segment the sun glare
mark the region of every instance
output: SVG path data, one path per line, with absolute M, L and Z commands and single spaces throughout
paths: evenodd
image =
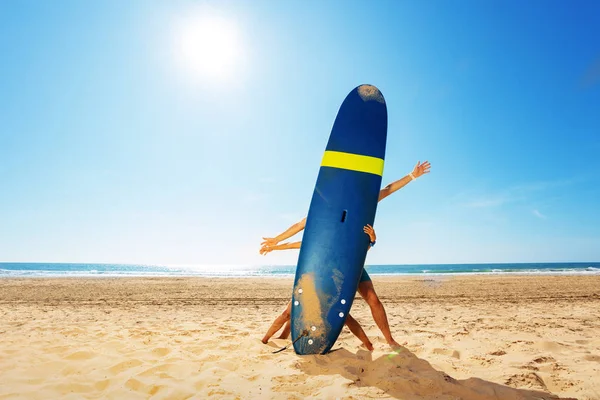
M 197 14 L 188 16 L 177 22 L 175 38 L 175 47 L 178 63 L 196 79 L 216 79 L 220 80 L 233 78 L 240 61 L 241 47 L 237 27 L 233 22 L 219 16 L 198 12 Z

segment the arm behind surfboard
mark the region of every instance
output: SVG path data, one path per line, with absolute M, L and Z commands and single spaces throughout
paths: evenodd
M 430 172 L 430 163 L 426 160 L 422 165 L 420 161 L 414 167 L 412 172 L 404 177 L 389 184 L 380 191 L 378 201 L 382 200 L 405 186 L 414 179 L 418 178 L 421 176 Z M 293 236 L 305 228 L 306 221 L 306 217 L 298 222 L 290 226 L 287 230 L 276 236 L 271 238 L 267 237 L 263 237 L 263 241 L 260 246 L 272 246 L 276 245 L 280 242 Z
M 260 254 L 265 255 L 271 251 L 276 250 L 298 249 L 301 247 L 301 241 L 297 241 L 297 242 L 286 243 L 274 245 L 270 245 L 266 244 L 260 249 Z

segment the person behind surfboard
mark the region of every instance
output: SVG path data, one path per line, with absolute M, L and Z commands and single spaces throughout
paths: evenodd
M 265 345 L 271 337 L 285 324 L 291 320 L 291 301 L 289 301 L 283 313 L 277 317 L 267 332 L 262 340 Z M 374 349 L 372 344 L 360 324 L 348 313 L 345 324 L 355 336 L 357 336 L 369 351 L 373 351 Z M 275 250 L 298 249 L 301 247 L 301 241 L 298 242 L 286 243 L 279 245 L 270 246 L 263 251 L 266 253 Z M 368 224 L 362 229 L 370 237 L 370 244 L 367 251 L 376 243 L 376 235 L 372 226 Z M 289 328 L 287 325 L 286 328 L 280 337 L 284 339 L 289 335 Z M 363 270 L 363 274 L 361 277 L 361 281 L 363 281 L 364 275 L 367 272 Z M 287 335 L 282 337 L 286 332 L 287 329 Z
M 369 306 L 374 319 L 377 325 L 383 334 L 388 344 L 393 347 L 398 347 L 399 345 L 393 338 L 391 334 L 385 309 L 374 289 L 371 279 L 367 272 L 363 269 L 358 289 L 360 294 Z M 400 179 L 389 184 L 380 191 L 378 201 L 382 200 L 405 186 L 410 182 L 430 172 L 430 163 L 426 160 L 423 164 L 419 161 L 414 168 L 412 172 Z M 286 231 L 272 238 L 264 237 L 261 245 L 260 254 L 265 255 L 269 252 L 282 241 L 296 234 L 305 228 L 306 217 L 289 227 Z M 288 322 L 280 336 L 283 340 L 289 336 L 290 328 L 290 322 Z M 281 249 L 290 248 L 283 244 Z

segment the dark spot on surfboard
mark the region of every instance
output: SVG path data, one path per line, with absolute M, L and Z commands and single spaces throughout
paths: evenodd
M 357 90 L 359 95 L 363 101 L 376 101 L 380 103 L 386 103 L 383 96 L 379 89 L 374 86 L 370 85 L 360 85 Z

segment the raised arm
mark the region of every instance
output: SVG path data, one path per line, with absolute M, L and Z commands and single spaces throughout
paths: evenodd
M 414 179 L 415 179 L 425 174 L 430 172 L 430 163 L 426 160 L 422 165 L 419 161 L 411 173 L 398 180 L 393 182 L 389 184 L 380 191 L 379 197 L 378 201 L 380 201 L 403 187 Z
M 306 217 L 289 227 L 286 231 L 272 238 L 264 237 L 263 238 L 264 241 L 261 244 L 262 247 L 267 245 L 272 246 L 294 235 L 299 232 L 305 228 Z
M 410 182 L 410 181 L 419 177 L 429 172 L 430 164 L 427 160 L 422 165 L 419 161 L 411 173 L 400 179 L 387 185 L 387 186 L 380 191 L 379 197 L 378 201 L 379 201 L 400 189 Z M 306 217 L 292 225 L 286 230 L 280 234 L 274 237 L 263 237 L 263 242 L 261 242 L 261 247 L 270 246 L 275 246 L 280 242 L 291 237 L 304 229 L 306 222 Z

